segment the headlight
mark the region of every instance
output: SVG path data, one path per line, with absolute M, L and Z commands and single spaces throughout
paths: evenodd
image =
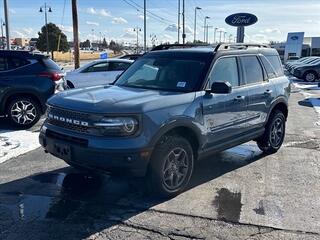
M 104 135 L 115 136 L 128 136 L 133 135 L 137 132 L 138 128 L 138 120 L 132 117 L 105 117 L 100 120 L 100 122 L 95 123 L 94 126 L 99 128 L 102 132 Z

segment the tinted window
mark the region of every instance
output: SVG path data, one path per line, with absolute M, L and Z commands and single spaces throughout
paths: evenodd
M 104 63 L 99 63 L 91 66 L 84 70 L 83 72 L 103 72 L 108 71 L 109 62 L 108 64 L 108 62 L 102 62 Z
M 130 65 L 130 63 L 120 62 L 110 62 L 109 65 L 109 71 L 123 71 L 127 69 Z
M 47 68 L 54 70 L 58 70 L 60 71 L 61 69 L 54 61 L 49 58 L 45 57 L 47 58 L 43 58 L 42 61 Z
M 149 58 L 143 58 L 135 62 L 128 70 L 124 72 L 116 83 L 116 85 L 130 87 L 174 91 L 193 91 L 202 76 L 204 67 L 206 66 L 206 63 L 200 60 L 184 59 L 175 59 L 164 57 L 151 57 Z
M 259 82 L 261 82 L 264 80 L 263 76 L 263 72 L 260 64 L 257 57 L 255 56 L 243 56 L 245 57 L 241 57 L 242 67 L 243 65 L 243 70 L 245 75 L 245 79 L 247 84 L 251 84 Z
M 0 57 L 0 71 L 4 71 L 8 70 L 8 68 L 7 59 L 3 57 Z
M 210 75 L 210 83 L 217 82 L 223 82 L 227 81 L 233 86 L 239 86 L 239 82 L 238 69 L 237 61 L 235 57 L 232 57 L 228 58 L 223 58 L 219 60 L 215 63 L 214 67 Z
M 29 61 L 23 59 L 17 58 L 9 58 L 9 69 L 15 69 L 26 65 L 30 63 Z
M 265 57 L 261 57 L 262 62 L 264 66 L 268 76 L 268 78 L 275 78 L 277 75 L 271 64 Z
M 274 55 L 276 56 L 266 56 L 266 57 L 273 67 L 275 69 L 277 76 L 281 76 L 285 73 L 283 73 L 283 69 L 282 64 L 278 56 Z

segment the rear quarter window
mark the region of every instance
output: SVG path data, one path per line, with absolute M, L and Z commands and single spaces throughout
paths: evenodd
M 49 69 L 61 71 L 61 69 L 54 61 L 49 58 L 44 58 L 41 60 L 45 67 L 49 68 Z
M 270 55 L 265 57 L 267 58 L 267 59 L 270 63 L 276 72 L 276 74 L 279 78 L 279 76 L 283 76 L 284 74 L 283 67 L 280 59 L 279 56 L 275 55 Z

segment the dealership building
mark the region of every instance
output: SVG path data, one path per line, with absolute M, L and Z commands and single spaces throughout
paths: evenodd
M 292 33 L 288 33 L 287 40 L 286 42 L 282 43 L 276 43 L 271 45 L 272 47 L 277 49 L 282 60 L 285 62 L 291 57 L 297 57 L 316 56 L 320 56 L 320 37 L 304 37 L 305 33 L 303 32 L 290 32 Z

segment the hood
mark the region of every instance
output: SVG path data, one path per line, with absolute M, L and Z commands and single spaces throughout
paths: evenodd
M 59 93 L 49 99 L 47 104 L 54 106 L 75 111 L 94 113 L 140 113 L 150 111 L 175 105 L 175 106 L 192 102 L 195 96 L 195 93 L 184 93 L 160 91 L 116 86 L 98 86 L 87 88 L 70 90 Z

